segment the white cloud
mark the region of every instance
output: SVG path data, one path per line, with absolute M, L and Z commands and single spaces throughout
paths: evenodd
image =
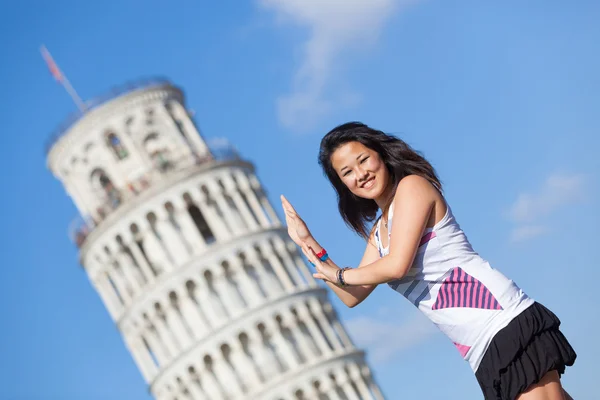
M 395 323 L 390 321 L 389 314 L 380 312 L 381 317 L 365 316 L 357 317 L 348 321 L 344 324 L 358 347 L 366 350 L 374 363 L 381 364 L 391 360 L 404 350 L 417 345 L 429 339 L 431 335 L 438 331 L 432 323 L 425 317 L 418 313 L 406 321 Z
M 561 206 L 581 200 L 583 194 L 584 182 L 584 177 L 581 175 L 556 174 L 549 176 L 540 189 L 536 192 L 523 193 L 518 196 L 517 200 L 511 209 L 510 214 L 513 220 L 520 222 L 532 221 L 540 217 L 543 217 L 551 213 Z
M 537 190 L 521 193 L 510 209 L 508 214 L 516 225 L 511 234 L 511 240 L 517 242 L 525 240 L 548 233 L 551 229 L 544 223 L 547 217 L 561 208 L 566 205 L 576 203 L 584 199 L 585 179 L 584 175 L 574 174 L 555 174 L 549 176 Z
M 352 93 L 341 93 L 335 96 L 325 91 L 330 79 L 336 74 L 340 72 L 343 65 L 350 63 L 352 59 L 344 59 L 340 56 L 344 51 L 352 49 L 357 51 L 364 50 L 376 41 L 387 19 L 399 8 L 413 3 L 418 0 L 258 0 L 261 6 L 275 12 L 278 21 L 282 24 L 290 23 L 307 27 L 309 31 L 309 38 L 301 45 L 300 64 L 294 74 L 291 93 L 279 98 L 277 102 L 279 117 L 282 124 L 287 127 L 308 127 L 333 109 L 333 105 L 349 106 L 357 103 L 359 97 Z
M 510 238 L 512 242 L 521 242 L 539 236 L 543 235 L 549 232 L 551 230 L 547 227 L 542 225 L 526 225 L 515 227 L 511 233 L 511 237 Z

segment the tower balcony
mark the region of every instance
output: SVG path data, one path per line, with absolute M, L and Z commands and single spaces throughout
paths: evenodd
M 123 206 L 132 202 L 157 185 L 161 184 L 186 170 L 192 171 L 199 168 L 203 168 L 212 163 L 232 161 L 243 161 L 235 147 L 227 143 L 223 145 L 211 147 L 210 152 L 205 156 L 199 156 L 194 153 L 161 155 L 157 153 L 153 158 L 153 166 L 140 176 L 127 182 L 121 187 L 117 187 L 110 182 L 104 187 L 105 197 L 98 205 L 93 215 L 84 216 L 80 215 L 73 219 L 69 227 L 69 236 L 78 248 L 82 247 L 90 233 L 112 214 Z
M 162 77 L 152 77 L 135 80 L 112 88 L 109 92 L 86 101 L 85 102 L 85 111 L 78 110 L 70 114 L 51 134 L 44 147 L 47 155 L 57 142 L 63 138 L 74 126 L 91 112 L 104 106 L 108 103 L 121 97 L 141 90 L 147 90 L 154 87 L 170 86 L 169 80 Z

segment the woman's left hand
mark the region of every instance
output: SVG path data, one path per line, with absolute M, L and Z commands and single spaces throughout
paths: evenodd
M 309 245 L 303 244 L 302 249 L 308 260 L 314 264 L 316 271 L 312 276 L 316 279 L 320 279 L 331 282 L 337 285 L 337 272 L 339 268 L 330 265 L 325 262 L 323 262 L 319 259 L 314 251 Z
M 294 208 L 286 198 L 281 194 L 281 200 L 285 215 L 287 227 L 288 227 L 288 234 L 290 237 L 298 246 L 303 247 L 312 237 L 311 233 L 306 224 L 298 214 Z

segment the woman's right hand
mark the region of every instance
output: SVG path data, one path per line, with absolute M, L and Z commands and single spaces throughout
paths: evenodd
M 287 227 L 288 227 L 288 233 L 290 237 L 296 244 L 302 248 L 313 238 L 308 228 L 305 223 L 300 217 L 289 201 L 281 194 L 281 200 L 285 215 Z

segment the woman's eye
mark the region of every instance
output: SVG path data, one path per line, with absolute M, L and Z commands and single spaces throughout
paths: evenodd
M 361 163 L 363 163 L 371 156 L 369 156 L 365 157 L 365 158 L 361 160 Z

